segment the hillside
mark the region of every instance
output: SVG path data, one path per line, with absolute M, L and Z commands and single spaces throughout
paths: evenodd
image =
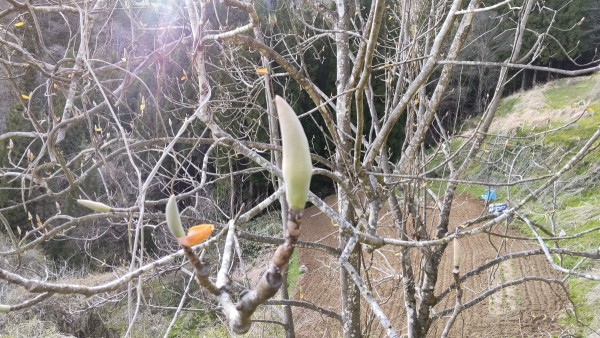
M 576 151 L 581 142 L 591 135 L 600 124 L 600 73 L 592 76 L 558 80 L 506 97 L 502 103 L 477 163 L 469 172 L 468 176 L 475 181 L 488 181 L 500 183 L 525 177 L 542 175 L 564 162 L 565 156 Z M 466 285 L 466 302 L 480 295 L 490 288 L 530 273 L 549 280 L 566 278 L 573 298 L 568 299 L 557 284 L 539 282 L 507 288 L 480 304 L 464 312 L 449 335 L 454 336 L 502 337 L 525 336 L 559 336 L 569 334 L 596 337 L 600 327 L 600 285 L 595 282 L 563 275 L 554 270 L 543 255 L 504 262 L 496 270 L 480 274 Z M 557 182 L 554 196 L 539 196 L 540 201 L 522 211 L 551 231 L 547 236 L 578 237 L 560 242 L 562 248 L 595 252 L 600 242 L 600 189 L 600 154 L 597 149 L 585 160 L 584 169 L 568 175 Z M 300 248 L 299 264 L 306 265 L 308 272 L 300 277 L 295 296 L 334 311 L 340 306 L 336 295 L 339 291 L 339 282 L 334 261 L 324 253 Z M 534 250 L 539 247 L 523 222 L 516 220 L 508 226 L 492 230 L 507 237 L 503 239 L 484 234 L 478 235 L 463 244 L 463 260 L 467 261 L 466 271 L 500 255 L 526 250 Z M 397 273 L 400 269 L 396 251 L 392 248 L 376 253 L 364 253 L 364 259 L 378 271 L 369 276 L 379 297 L 386 299 L 383 309 L 394 315 L 391 319 L 396 327 L 404 327 L 403 299 Z M 464 195 L 455 201 L 451 230 L 464 221 L 485 213 L 487 209 L 478 198 L 486 190 L 484 186 L 462 184 L 458 190 Z M 311 337 L 318 333 L 326 337 L 337 337 L 342 325 L 335 320 L 307 310 L 298 309 L 296 326 L 302 337 Z M 304 222 L 303 239 L 336 246 L 337 230 L 317 208 L 311 207 Z M 500 202 L 513 203 L 536 187 L 534 183 L 496 188 Z M 446 287 L 452 283 L 451 266 L 452 250 L 447 248 L 443 260 L 438 287 Z M 558 262 L 567 269 L 577 265 L 597 274 L 600 266 L 571 258 Z M 453 294 L 445 294 L 446 299 L 438 304 L 436 310 L 440 311 L 453 303 Z M 441 320 L 430 333 L 431 338 L 439 336 L 443 327 Z M 384 215 L 382 235 L 393 230 Z M 375 336 L 384 335 L 380 327 L 374 324 L 370 333 Z M 471 132 L 467 131 L 456 139 L 470 136 Z M 363 313 L 364 322 L 372 313 Z M 571 302 L 578 308 L 576 316 Z M 418 263 L 418 254 L 414 253 L 413 258 Z M 433 190 L 442 186 L 431 185 Z M 458 144 L 452 141 L 452 149 Z
M 600 72 L 589 76 L 567 78 L 549 82 L 524 92 L 518 92 L 503 99 L 476 164 L 470 169 L 468 177 L 473 180 L 507 184 L 496 187 L 500 201 L 514 204 L 539 186 L 536 180 L 512 185 L 508 183 L 528 178 L 542 177 L 556 171 L 578 152 L 588 138 L 600 128 Z M 568 172 L 553 184 L 553 188 L 539 194 L 535 202 L 528 205 L 521 211 L 535 222 L 542 237 L 557 239 L 548 243 L 550 247 L 598 253 L 600 239 L 600 151 L 596 143 L 577 169 Z M 566 332 L 587 337 L 600 337 L 600 286 L 597 282 L 562 274 L 571 293 L 572 303 L 555 322 Z M 580 258 L 552 255 L 553 261 L 566 270 L 576 268 L 597 275 L 600 271 L 600 266 L 597 261 Z M 538 245 L 530 228 L 517 219 L 510 228 L 518 233 L 517 237 L 532 239 L 529 243 Z M 475 185 L 462 184 L 459 190 L 476 198 L 487 188 Z M 468 131 L 458 139 L 470 135 Z
M 511 95 L 503 99 L 496 118 L 491 127 L 491 132 L 502 134 L 508 134 L 518 128 L 530 129 L 535 128 L 543 129 L 542 127 L 551 125 L 555 126 L 560 123 L 571 122 L 576 119 L 594 116 L 600 108 L 600 73 L 595 75 L 562 79 L 546 83 L 530 90 Z M 586 123 L 593 123 L 597 119 L 585 120 Z
M 524 176 L 542 175 L 549 171 L 550 167 L 544 167 L 544 163 L 553 163 L 561 165 L 581 147 L 587 137 L 591 136 L 600 126 L 600 73 L 589 76 L 563 79 L 547 83 L 529 91 L 512 95 L 504 99 L 499 112 L 501 116 L 494 123 L 491 129 L 497 134 L 511 136 L 506 142 L 512 142 L 516 149 L 519 144 L 535 149 L 530 155 L 521 159 L 524 163 L 519 164 L 519 158 L 513 157 L 514 163 L 519 166 Z M 524 211 L 559 237 L 579 236 L 572 239 L 560 241 L 560 246 L 567 249 L 595 252 L 600 248 L 600 150 L 596 147 L 583 161 L 582 166 L 577 170 L 567 175 L 556 183 L 553 194 L 539 196 L 539 202 Z M 573 301 L 578 309 L 577 317 L 571 311 L 558 322 L 567 330 L 570 329 L 584 336 L 600 337 L 600 285 L 596 282 L 570 276 L 564 276 L 568 281 Z M 597 275 L 600 271 L 599 263 L 583 259 L 555 257 L 555 261 L 568 270 L 576 266 Z M 518 188 L 504 188 L 505 194 L 516 200 L 535 185 Z M 489 174 L 491 168 L 483 166 L 473 172 L 474 176 L 481 177 Z M 531 232 L 522 222 L 514 225 L 522 234 L 531 236 Z M 578 320 L 589 325 L 588 329 L 574 329 Z M 490 146 L 491 157 L 494 152 Z

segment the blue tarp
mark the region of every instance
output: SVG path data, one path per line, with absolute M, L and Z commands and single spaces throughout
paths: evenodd
M 487 202 L 495 201 L 497 197 L 496 196 L 496 191 L 492 189 L 488 189 L 482 196 L 481 194 L 481 199 Z

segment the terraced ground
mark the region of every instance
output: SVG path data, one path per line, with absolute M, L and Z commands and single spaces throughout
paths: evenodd
M 455 337 L 478 337 L 557 336 L 562 330 L 556 323 L 559 316 L 564 313 L 567 302 L 563 292 L 559 287 L 540 282 L 532 282 L 508 288 L 495 294 L 476 306 L 463 311 L 450 334 Z M 302 299 L 339 312 L 339 277 L 334 259 L 319 251 L 299 249 L 299 264 L 307 265 L 308 271 L 297 282 L 295 299 Z M 402 333 L 405 322 L 402 290 L 399 281 L 399 264 L 396 248 L 386 247 L 372 254 L 363 251 L 365 264 L 371 267 L 369 279 L 375 290 L 374 294 L 383 304 L 382 308 L 393 322 L 398 331 Z M 558 277 L 552 270 L 543 256 L 536 256 L 531 258 L 514 260 L 501 264 L 499 268 L 478 275 L 463 284 L 465 303 L 498 284 L 517 279 L 525 275 L 552 278 Z M 463 249 L 462 271 L 467 271 L 501 254 L 535 248 L 534 245 L 518 240 L 493 238 L 485 234 L 480 234 L 460 243 Z M 341 330 L 339 322 L 307 310 L 295 309 L 295 322 L 297 333 L 303 337 L 339 337 Z M 335 246 L 337 241 L 337 228 L 315 207 L 306 209 L 301 239 L 319 242 Z M 486 209 L 483 203 L 462 195 L 456 202 L 451 218 L 451 227 L 478 216 Z M 452 283 L 452 253 L 450 245 L 443 256 L 440 279 L 435 290 L 442 290 Z M 441 300 L 434 310 L 439 311 L 453 306 L 455 294 L 451 292 Z M 436 322 L 428 336 L 439 337 L 447 319 Z M 376 320 L 371 327 L 370 336 L 376 337 L 385 336 Z M 494 229 L 495 231 L 518 236 L 519 234 L 502 226 Z M 385 227 L 385 216 L 381 233 L 393 234 L 393 229 Z M 373 318 L 364 303 L 363 319 Z M 415 250 L 412 255 L 415 265 L 419 260 L 419 253 Z M 436 218 L 432 217 L 428 224 L 435 224 Z M 335 199 L 329 198 L 328 203 L 333 204 Z

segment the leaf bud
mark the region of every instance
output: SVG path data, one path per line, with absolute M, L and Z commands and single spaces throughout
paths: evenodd
M 453 241 L 453 264 L 455 267 L 459 267 L 460 266 L 461 258 L 461 251 L 460 244 L 458 240 L 458 238 L 454 238 Z
M 107 205 L 103 203 L 89 200 L 79 199 L 78 198 L 77 203 L 85 207 L 94 211 L 102 213 L 111 212 L 112 208 Z
M 165 212 L 166 216 L 167 224 L 169 229 L 175 238 L 185 237 L 184 229 L 183 229 L 179 211 L 177 206 L 177 202 L 175 196 L 171 195 L 167 203 Z

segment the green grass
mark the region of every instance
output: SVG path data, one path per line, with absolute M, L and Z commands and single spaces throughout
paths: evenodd
M 279 211 L 272 211 L 254 219 L 247 223 L 244 230 L 257 235 L 277 237 L 282 237 L 282 227 Z M 265 248 L 271 248 L 275 246 L 267 244 L 249 241 L 242 241 L 241 245 L 242 249 L 242 253 L 245 258 L 249 260 L 253 260 L 260 256 L 264 252 Z
M 577 82 L 573 84 L 567 85 L 568 81 L 562 80 L 558 82 L 558 87 L 547 90 L 543 93 L 546 99 L 546 104 L 550 107 L 555 109 L 582 104 L 580 101 L 584 99 L 590 91 L 597 83 L 593 79 L 589 78 Z
M 288 292 L 289 292 L 291 296 L 295 291 L 297 281 L 300 275 L 300 271 L 299 266 L 297 250 L 296 252 L 295 250 L 290 260 L 288 267 Z
M 600 123 L 600 111 L 583 117 L 573 124 L 550 134 L 545 138 L 550 145 L 564 142 L 568 142 L 575 138 L 585 139 L 593 134 L 597 130 Z M 588 109 L 600 109 L 600 102 L 595 100 Z M 556 122 L 551 124 L 550 128 L 556 128 L 564 125 L 564 122 Z M 581 111 L 583 111 L 582 107 Z
M 568 281 L 571 294 L 571 298 L 576 305 L 577 316 L 580 321 L 584 323 L 591 323 L 598 314 L 598 307 L 600 304 L 590 304 L 587 300 L 587 296 L 589 291 L 594 289 L 595 286 L 597 286 L 597 282 L 584 279 L 571 277 Z M 559 324 L 564 327 L 570 327 L 575 330 L 579 331 L 577 337 L 582 337 L 584 333 L 572 312 L 570 311 L 563 317 L 559 320 Z
M 595 189 L 588 189 L 580 194 L 568 196 L 562 200 L 562 207 L 566 209 L 571 208 L 576 208 L 584 206 L 595 206 L 599 205 L 599 198 L 598 194 Z M 600 215 L 600 210 L 596 209 L 594 215 L 589 215 L 593 218 L 597 218 L 595 217 Z
M 600 113 L 600 101 L 594 101 L 592 102 L 591 102 L 587 110 L 589 110 L 587 111 L 594 114 L 599 113 Z
M 480 199 L 482 195 L 486 192 L 488 187 L 475 185 L 459 184 L 457 188 L 457 193 L 460 194 L 465 194 L 465 193 L 474 198 L 479 199 Z
M 215 312 L 196 311 L 198 312 L 182 312 L 172 329 L 169 335 L 170 338 L 197 336 L 202 331 L 205 335 L 210 331 L 210 337 L 229 337 L 227 331 L 222 324 L 214 324 L 219 322 Z
M 600 241 L 600 230 L 590 232 L 582 237 L 573 239 L 566 240 L 561 242 L 562 245 L 568 247 L 575 249 L 587 251 L 593 251 L 599 247 Z M 587 222 L 575 227 L 569 234 L 573 234 L 599 227 L 600 227 L 600 221 L 597 220 Z
M 588 109 L 594 111 L 594 112 L 582 118 L 575 123 L 567 127 L 546 136 L 545 140 L 547 148 L 551 148 L 560 147 L 564 149 L 571 149 L 578 150 L 586 141 L 590 137 L 597 131 L 600 124 L 600 101 L 594 101 Z M 589 165 L 597 163 L 600 159 L 600 151 L 597 149 L 591 152 L 583 161 L 577 174 L 582 174 L 581 169 L 586 169 Z M 550 127 L 555 128 L 559 126 L 558 122 Z
M 505 116 L 507 115 L 514 110 L 515 106 L 521 102 L 521 98 L 515 97 L 507 97 L 509 98 L 502 99 L 497 110 L 496 115 L 497 116 Z

